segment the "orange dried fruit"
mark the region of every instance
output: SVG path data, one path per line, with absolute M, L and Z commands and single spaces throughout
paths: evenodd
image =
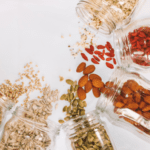
M 136 112 L 141 115 L 142 115 L 142 111 L 141 110 L 137 110 Z
M 133 94 L 133 95 L 135 102 L 140 103 L 141 99 L 141 97 L 140 93 L 137 92 Z
M 129 94 L 129 96 L 132 92 L 132 90 L 131 90 L 127 87 L 123 86 L 122 88 L 122 92 L 125 94 Z
M 143 115 L 146 119 L 150 119 L 150 112 L 144 112 Z
M 95 87 L 100 88 L 104 87 L 104 83 L 99 79 L 95 78 L 97 79 L 93 79 L 92 81 L 92 85 Z
M 118 95 L 116 99 L 116 101 L 123 101 L 125 99 L 120 95 Z
M 142 109 L 145 107 L 146 103 L 143 101 L 141 101 L 140 105 L 139 103 L 139 108 Z
M 99 88 L 93 87 L 92 92 L 93 90 L 93 94 L 96 98 L 100 97 L 101 93 L 100 95 L 100 92 Z
M 109 81 L 105 83 L 106 88 L 107 87 L 111 87 L 109 88 L 114 87 L 114 82 L 111 82 Z
M 124 103 L 120 102 L 116 102 L 115 105 L 117 108 L 122 108 L 124 105 Z
M 88 75 L 85 75 L 81 77 L 78 82 L 78 85 L 81 87 L 85 86 L 88 81 Z
M 83 71 L 85 69 L 86 65 L 86 64 L 87 63 L 83 62 L 79 64 L 76 70 L 77 73 L 78 71 L 78 73 Z
M 146 106 L 142 109 L 143 112 L 150 111 L 150 105 L 148 105 Z
M 89 80 L 85 85 L 85 91 L 86 93 L 90 92 L 90 91 L 92 88 L 92 82 Z
M 135 92 L 139 90 L 139 88 L 140 88 L 138 83 L 136 81 L 132 80 L 128 80 L 126 83 L 129 88 L 133 91 Z
M 96 74 L 90 74 L 89 77 L 90 80 L 97 79 L 95 78 L 102 80 L 100 76 Z
M 137 103 L 133 102 L 131 104 L 130 102 L 127 106 L 127 108 L 132 109 L 130 110 L 135 110 L 139 108 L 137 107 L 139 107 Z
M 95 71 L 95 66 L 94 65 L 90 65 L 88 66 L 83 70 L 83 74 L 89 74 Z
M 150 96 L 145 96 L 144 99 L 145 102 L 149 104 L 150 104 Z
M 77 94 L 80 100 L 82 100 L 86 99 L 86 95 L 85 90 L 81 87 L 79 87 L 77 91 Z

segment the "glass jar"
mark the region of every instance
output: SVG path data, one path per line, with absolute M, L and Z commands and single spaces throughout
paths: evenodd
M 108 119 L 110 121 L 116 125 L 121 126 L 142 138 L 142 139 L 150 141 L 150 81 L 147 80 L 143 77 L 136 73 L 131 73 L 126 71 L 121 68 L 117 68 L 112 75 L 110 79 L 105 85 L 104 89 L 102 89 L 102 93 L 100 99 L 99 99 L 97 104 L 96 109 L 102 116 L 106 116 Z
M 28 113 L 24 108 L 20 107 L 18 107 L 13 114 L 12 118 L 6 123 L 4 129 L 1 140 L 0 145 L 0 149 L 3 150 L 10 150 L 14 149 L 23 150 L 28 149 L 33 150 L 31 149 L 42 150 L 55 150 L 55 139 L 56 137 L 59 133 L 59 125 L 58 125 L 53 122 L 49 120 L 45 120 L 38 122 L 36 122 L 31 119 L 30 119 L 23 114 L 28 114 Z
M 14 103 L 13 103 L 9 100 L 8 99 L 8 98 L 4 96 L 0 93 L 0 127 L 1 127 L 6 118 L 7 114 L 6 116 L 7 110 L 9 110 L 13 107 Z
M 67 135 L 67 146 L 68 150 L 90 150 L 96 149 L 101 150 L 116 150 L 113 141 L 108 132 L 108 130 L 106 126 L 99 118 L 95 111 L 93 111 L 91 112 L 86 114 L 86 115 L 78 117 L 74 119 L 72 119 L 64 124 L 63 123 L 63 128 L 65 131 Z
M 119 65 L 124 67 L 124 68 L 128 67 L 133 68 L 137 70 L 146 70 L 150 68 L 150 18 L 147 19 L 139 20 L 132 23 L 126 27 L 124 28 L 119 29 L 115 31 L 114 32 L 114 39 L 117 61 Z
M 134 14 L 136 14 L 136 13 L 142 5 L 144 1 L 144 0 L 102 0 L 79 0 L 81 1 L 77 4 L 76 11 L 78 16 L 88 25 L 97 31 L 104 34 L 111 34 L 113 30 L 129 23 Z

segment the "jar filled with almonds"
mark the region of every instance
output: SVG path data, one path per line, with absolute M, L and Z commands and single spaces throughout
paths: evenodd
M 116 149 L 114 145 L 114 143 L 112 143 L 112 139 L 108 133 L 107 127 L 106 126 L 99 118 L 95 111 L 93 111 L 91 112 L 86 114 L 86 115 L 78 117 L 74 119 L 72 119 L 64 124 L 63 123 L 63 128 L 65 131 L 67 135 L 67 144 L 68 150 L 114 150 Z
M 39 119 L 40 121 L 34 121 L 35 119 L 38 120 L 38 118 L 32 114 L 28 114 L 28 111 L 21 107 L 18 107 L 13 114 L 12 118 L 6 123 L 4 129 L 1 140 L 0 145 L 0 149 L 3 150 L 13 150 L 11 149 L 20 150 L 28 150 L 26 149 L 35 150 L 55 150 L 55 141 L 56 137 L 59 133 L 59 129 L 60 129 L 59 125 L 58 125 L 53 122 L 49 120 Z
M 149 142 L 150 142 L 150 81 L 149 81 L 140 75 L 136 73 L 132 72 L 128 72 L 118 67 L 114 72 L 111 77 L 110 79 L 105 85 L 101 92 L 102 92 L 100 99 L 98 101 L 96 108 L 97 112 L 104 116 L 106 116 L 112 122 L 116 125 L 120 126 L 130 131 L 145 140 Z
M 106 34 L 111 34 L 113 30 L 129 23 L 132 18 L 143 4 L 144 0 L 79 0 L 81 1 L 77 4 L 76 11 L 78 16 L 88 25 L 101 33 Z

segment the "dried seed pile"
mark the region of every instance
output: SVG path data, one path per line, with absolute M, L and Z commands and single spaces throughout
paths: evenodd
M 114 50 L 112 46 L 108 41 L 105 45 L 106 46 L 101 45 L 97 45 L 96 48 L 98 49 L 94 51 L 94 46 L 92 45 L 91 44 L 89 48 L 85 48 L 86 53 L 90 54 L 90 55 L 94 56 L 91 58 L 91 62 L 95 64 L 99 64 L 100 62 L 100 60 L 105 61 L 106 61 L 106 66 L 111 69 L 115 68 L 114 67 L 115 64 L 116 66 L 116 59 L 114 58 L 115 56 Z M 82 58 L 87 61 L 88 61 L 88 58 L 86 54 L 85 56 L 85 53 L 81 53 Z M 109 62 L 112 61 L 112 63 Z M 105 51 L 107 50 L 108 52 Z
M 101 93 L 101 90 L 104 86 L 104 82 L 103 84 L 101 77 L 96 74 L 93 74 L 94 70 L 95 72 L 95 67 L 94 65 L 90 65 L 86 67 L 86 63 L 83 62 L 79 64 L 76 70 L 76 72 L 81 73 L 82 71 L 84 75 L 79 79 L 78 84 L 79 87 L 77 91 L 78 96 L 80 100 L 82 100 L 86 99 L 86 93 L 90 92 L 91 90 L 93 91 L 93 95 L 97 98 L 100 97 Z
M 38 128 L 34 126 L 34 124 L 29 123 L 22 120 L 17 119 L 19 118 L 14 118 L 14 116 L 5 126 L 4 131 L 1 142 L 0 143 L 0 149 L 3 150 L 9 149 L 22 150 L 28 150 L 26 149 L 34 150 L 32 149 L 40 150 L 45 149 L 50 146 L 51 142 L 50 136 L 48 134 L 48 130 L 44 130 L 42 127 L 41 130 L 38 126 Z
M 86 114 L 85 113 L 85 109 L 84 109 L 87 105 L 86 101 L 83 101 L 78 98 L 77 94 L 78 84 L 77 86 L 77 81 L 75 81 L 73 82 L 72 80 L 68 79 L 67 78 L 66 83 L 70 85 L 70 89 L 68 89 L 68 93 L 67 94 L 63 94 L 60 98 L 60 100 L 65 100 L 69 102 L 71 104 L 68 106 L 64 106 L 63 111 L 64 112 L 66 112 L 66 116 L 63 120 L 59 120 L 59 123 L 64 123 L 64 121 L 65 120 L 66 121 L 71 120 L 69 119 L 74 118 L 78 116 Z
M 90 125 L 88 121 L 84 121 L 81 126 L 77 125 L 79 126 L 74 130 L 76 130 L 75 134 L 72 134 L 70 139 L 72 142 L 72 148 L 78 150 L 114 150 L 113 146 L 112 145 L 108 135 L 105 129 L 102 125 L 98 124 L 92 124 L 92 126 Z

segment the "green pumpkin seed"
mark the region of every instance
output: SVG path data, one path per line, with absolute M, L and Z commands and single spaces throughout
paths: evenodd
M 75 83 L 70 79 L 67 79 L 66 82 L 67 84 L 72 85 Z
M 60 98 L 60 100 L 65 100 L 66 98 L 66 94 L 63 94 Z
M 59 120 L 58 122 L 61 124 L 65 123 L 64 122 L 64 120 Z

